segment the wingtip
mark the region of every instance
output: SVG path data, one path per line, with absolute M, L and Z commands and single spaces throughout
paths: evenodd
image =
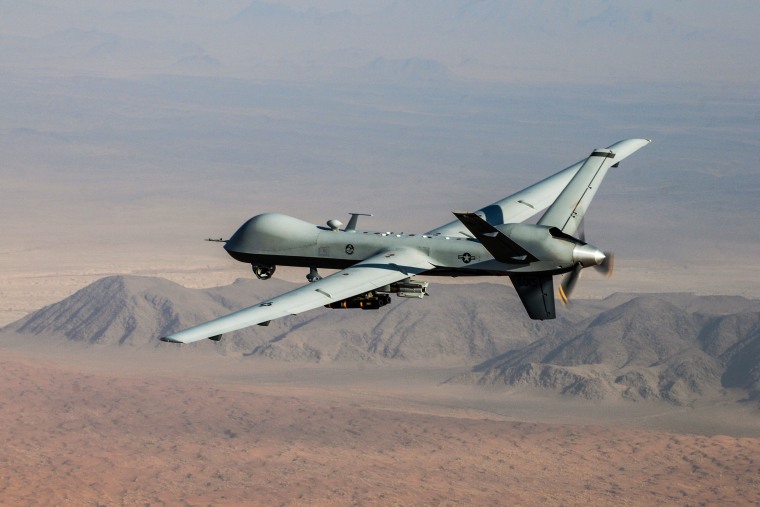
M 184 343 L 184 342 L 177 340 L 169 336 L 163 336 L 165 337 L 160 337 L 160 341 L 170 343 L 175 343 L 180 344 Z

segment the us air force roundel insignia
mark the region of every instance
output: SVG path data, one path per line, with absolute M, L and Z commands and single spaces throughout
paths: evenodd
M 457 257 L 465 263 L 465 264 L 469 264 L 469 263 L 474 260 L 478 260 L 476 256 L 472 256 L 470 253 L 466 252 L 462 254 Z

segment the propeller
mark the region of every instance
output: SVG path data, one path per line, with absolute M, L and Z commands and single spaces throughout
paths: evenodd
M 559 288 L 559 295 L 563 304 L 567 305 L 571 295 L 578 281 L 585 266 L 579 261 L 572 270 L 564 276 Z M 603 252 L 604 258 L 599 264 L 592 265 L 596 270 L 608 277 L 612 275 L 614 263 L 614 253 L 610 252 Z M 586 246 L 584 222 L 582 220 L 578 228 L 578 238 Z
M 579 262 L 571 272 L 567 273 L 563 278 L 559 288 L 559 295 L 563 304 L 567 305 L 569 301 L 569 298 L 577 283 L 580 278 L 583 267 Z
M 594 267 L 596 270 L 604 275 L 608 278 L 612 276 L 614 269 L 614 252 L 604 252 L 605 256 L 604 261 L 600 264 Z

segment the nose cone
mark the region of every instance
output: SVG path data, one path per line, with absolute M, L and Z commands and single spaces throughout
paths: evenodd
M 313 245 L 315 245 L 319 231 L 317 226 L 289 216 L 276 213 L 266 213 L 252 218 L 242 225 L 227 242 L 224 248 L 229 252 L 248 253 L 269 253 L 284 252 Z
M 589 244 L 577 245 L 573 250 L 573 261 L 579 263 L 584 267 L 599 265 L 605 260 L 606 256 L 601 250 Z

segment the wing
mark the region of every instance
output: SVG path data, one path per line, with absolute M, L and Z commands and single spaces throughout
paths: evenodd
M 498 225 L 506 223 L 520 223 L 538 213 L 552 203 L 572 179 L 581 167 L 583 162 L 579 162 L 539 182 L 475 212 L 492 225 Z M 461 221 L 457 220 L 436 229 L 427 232 L 428 235 L 439 235 L 455 237 L 472 237 L 466 232 Z
M 423 272 L 433 268 L 427 256 L 420 251 L 409 249 L 401 249 L 382 252 L 339 272 L 282 295 L 228 315 L 161 338 L 162 341 L 177 343 L 190 343 L 208 338 L 216 338 L 223 334 L 286 316 L 301 313 L 334 302 L 340 301 L 384 286 Z
M 584 159 L 543 180 L 475 212 L 490 224 L 497 225 L 508 223 L 518 223 L 526 220 L 554 203 L 563 191 L 588 160 Z M 612 163 L 616 164 L 650 141 L 641 139 L 627 139 L 611 145 L 606 149 L 612 151 L 617 155 Z M 457 220 L 426 233 L 430 235 L 440 235 L 456 237 L 471 237 L 463 227 L 462 223 Z

